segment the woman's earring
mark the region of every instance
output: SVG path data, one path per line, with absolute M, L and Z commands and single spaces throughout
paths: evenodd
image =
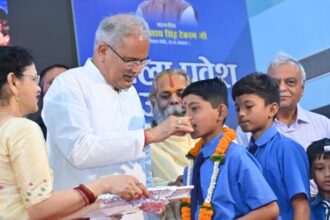
M 16 95 L 15 99 L 16 97 L 16 102 L 18 106 L 20 104 L 20 100 L 18 96 Z

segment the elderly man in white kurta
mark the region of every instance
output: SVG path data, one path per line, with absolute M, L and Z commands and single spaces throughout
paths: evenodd
M 146 177 L 143 168 L 144 153 L 143 149 L 147 144 L 161 141 L 173 134 L 179 134 L 192 131 L 189 119 L 185 117 L 171 117 L 158 126 L 147 130 L 144 129 L 144 115 L 138 95 L 132 84 L 136 77 L 148 62 L 149 40 L 149 28 L 143 19 L 134 15 L 119 14 L 102 20 L 96 33 L 93 58 L 87 60 L 84 66 L 70 70 L 56 79 L 46 95 L 42 115 L 48 130 L 47 139 L 50 149 L 50 157 L 54 172 L 55 189 L 60 189 L 73 187 L 81 183 L 85 183 L 104 175 L 121 174 L 129 174 L 136 177 L 145 185 Z

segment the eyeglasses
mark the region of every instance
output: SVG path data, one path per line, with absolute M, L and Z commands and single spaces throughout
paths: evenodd
M 137 66 L 141 66 L 143 67 L 147 65 L 150 61 L 149 57 L 145 58 L 147 59 L 141 60 L 134 60 L 128 61 L 123 58 L 117 51 L 112 48 L 109 44 L 105 43 L 105 45 L 106 45 L 110 48 L 112 52 L 116 54 L 125 64 L 125 67 L 131 69 Z
M 21 75 L 29 77 L 37 84 L 39 84 L 40 80 L 40 75 L 33 75 L 23 74 Z

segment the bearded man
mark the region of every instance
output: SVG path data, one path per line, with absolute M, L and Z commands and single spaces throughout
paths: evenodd
M 184 168 L 189 162 L 185 156 L 197 141 L 191 138 L 189 134 L 182 136 L 176 136 L 174 135 L 169 137 L 162 142 L 150 144 L 152 178 L 154 185 L 158 186 L 163 185 L 182 185 L 182 176 Z M 170 116 L 183 116 L 185 112 L 181 102 L 181 95 L 183 91 L 190 83 L 190 78 L 184 70 L 178 69 L 168 69 L 161 72 L 154 78 L 149 97 L 153 110 L 154 119 L 151 126 L 156 126 L 164 121 Z M 166 207 L 166 212 L 163 214 L 162 219 L 181 219 L 179 205 L 178 201 L 170 204 Z

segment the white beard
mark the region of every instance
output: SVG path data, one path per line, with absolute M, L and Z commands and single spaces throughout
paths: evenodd
M 158 104 L 156 104 L 153 109 L 154 120 L 155 120 L 157 124 L 159 124 L 163 121 L 168 117 L 172 115 L 178 116 L 182 116 L 184 115 L 184 111 L 181 105 L 179 104 L 174 105 L 170 105 L 163 111 L 159 108 Z

